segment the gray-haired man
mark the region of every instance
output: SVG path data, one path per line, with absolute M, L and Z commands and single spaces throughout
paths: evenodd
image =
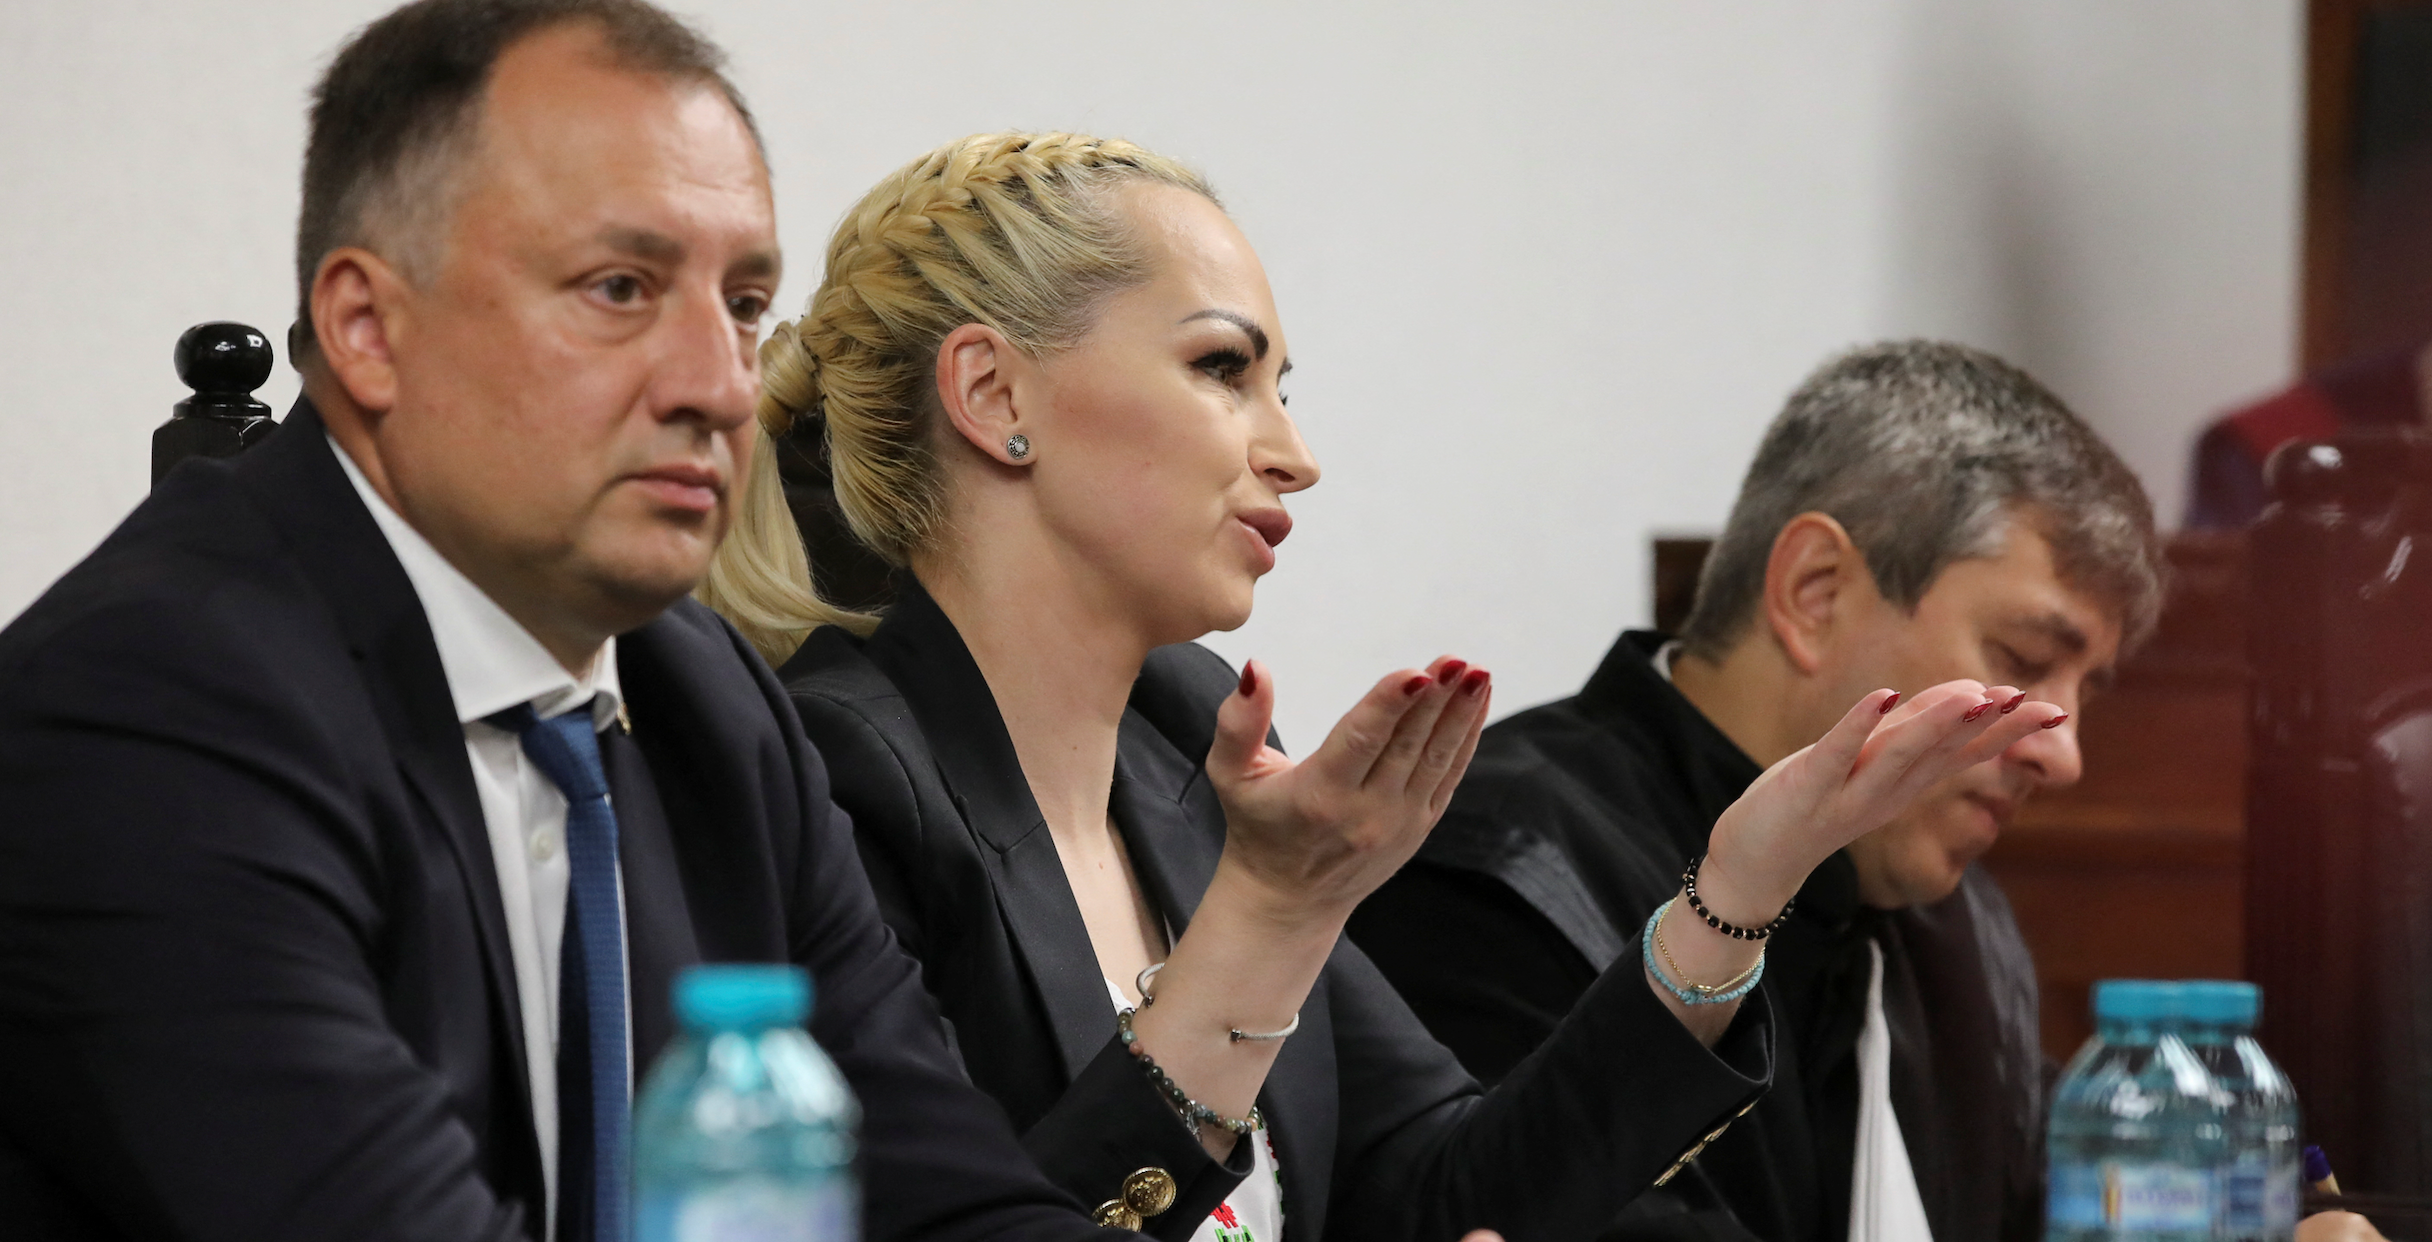
M 1683 635 L 1625 634 L 1579 696 L 1525 711 L 1489 729 L 1455 802 L 1420 856 L 1353 919 L 1352 934 L 1473 1072 L 1491 1083 L 1529 1053 L 1680 882 L 1718 815 L 1764 768 L 1822 736 L 1851 699 L 1882 685 L 1911 691 L 1958 677 L 2014 685 L 2072 712 L 2153 622 L 2160 590 L 2158 549 L 2148 498 L 2120 460 L 2045 388 L 1997 358 L 1955 345 L 1910 341 L 1861 349 L 1830 362 L 1798 389 L 1768 432 L 1708 565 Z M 2032 965 L 1999 889 L 1973 863 L 2029 794 L 2079 778 L 2075 725 L 2065 718 L 1921 799 L 1909 815 L 1860 840 L 1814 874 L 1770 948 L 1767 974 L 1782 1039 L 1775 1088 L 1753 1113 L 1631 1208 L 1613 1235 L 1624 1238 L 1971 1240 L 2040 1238 L 2040 1119 L 2044 1078 Z

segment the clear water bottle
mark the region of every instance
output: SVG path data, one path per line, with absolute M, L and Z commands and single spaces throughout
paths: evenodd
M 2294 1235 L 2299 1205 L 2299 1114 L 2294 1088 L 2252 1036 L 2260 1010 L 2260 990 L 2250 982 L 2196 981 L 2186 984 L 2190 1047 L 2233 1103 L 2227 1122 L 2227 1144 L 2218 1178 L 2220 1200 L 2216 1236 L 2226 1242 L 2285 1242 Z
M 683 1034 L 660 1055 L 643 1083 L 634 1114 L 635 1221 L 637 1242 L 859 1242 L 859 1199 L 852 1166 L 860 1110 L 839 1072 L 803 1029 L 812 1001 L 808 974 L 791 966 L 719 965 L 690 968 L 676 982 L 673 1001 Z
M 2179 984 L 2108 979 L 2093 990 L 2097 1032 L 2073 1058 L 2054 1096 L 2048 1138 L 2049 1184 L 2046 1242 L 2212 1242 L 2215 1216 L 2215 1178 L 2226 1148 L 2225 1125 L 2229 1102 L 2184 1039 L 2185 995 Z

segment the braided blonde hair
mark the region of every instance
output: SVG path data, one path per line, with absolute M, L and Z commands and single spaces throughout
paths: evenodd
M 819 419 L 838 506 L 857 538 L 898 566 L 935 536 L 946 517 L 946 481 L 939 467 L 934 362 L 942 339 L 965 323 L 991 326 L 1027 356 L 1046 357 L 1084 337 L 1106 297 L 1149 279 L 1146 256 L 1107 191 L 1133 181 L 1174 186 L 1216 200 L 1209 185 L 1189 168 L 1127 142 L 1068 133 L 975 135 L 933 150 L 879 182 L 844 219 L 828 247 L 823 278 L 801 319 L 780 325 L 761 347 L 760 451 L 737 517 L 697 595 L 731 619 L 773 664 L 783 661 L 817 625 L 839 624 L 866 634 L 877 618 L 840 609 L 818 597 L 773 464 L 774 443 L 805 416 Z

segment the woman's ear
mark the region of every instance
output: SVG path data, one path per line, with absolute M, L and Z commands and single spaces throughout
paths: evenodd
M 965 324 L 952 331 L 941 343 L 936 356 L 935 377 L 940 404 L 955 431 L 987 457 L 1006 465 L 1024 464 L 1032 452 L 1015 399 L 1015 378 L 1025 361 L 996 329 L 980 324 Z
M 1828 652 L 1839 631 L 1846 631 L 1860 595 L 1874 591 L 1873 579 L 1863 555 L 1837 520 L 1819 512 L 1807 512 L 1790 519 L 1777 534 L 1768 560 L 1761 603 L 1766 625 L 1792 664 L 1803 672 L 1814 673 L 1826 663 Z

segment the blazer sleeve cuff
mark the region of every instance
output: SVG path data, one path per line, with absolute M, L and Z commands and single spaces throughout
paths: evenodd
M 1171 1208 L 1143 1219 L 1138 1231 L 1168 1242 L 1184 1242 L 1250 1172 L 1254 1162 L 1253 1140 L 1237 1143 L 1227 1161 L 1216 1161 L 1153 1086 L 1140 1062 L 1117 1039 L 1112 1038 L 1077 1076 L 1054 1107 L 1023 1137 L 1024 1144 L 1051 1181 L 1081 1201 L 1086 1212 L 1122 1198 L 1127 1177 L 1148 1170 L 1160 1170 L 1172 1179 L 1176 1194 Z

